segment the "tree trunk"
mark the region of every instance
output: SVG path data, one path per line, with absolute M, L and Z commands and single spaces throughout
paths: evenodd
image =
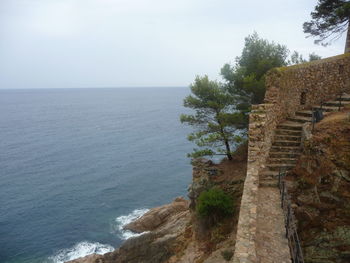
M 226 150 L 226 156 L 227 156 L 229 160 L 233 160 L 231 153 L 231 152 L 228 140 L 225 134 L 225 132 L 219 117 L 219 112 L 217 112 L 216 117 L 216 119 L 218 123 L 220 128 L 220 132 L 224 142 Z
M 350 53 L 350 20 L 349 18 L 348 26 L 347 35 L 345 47 L 345 52 L 343 53 Z
M 227 156 L 229 160 L 232 160 L 233 159 L 231 153 L 229 144 L 227 140 L 228 139 L 225 139 L 226 153 Z

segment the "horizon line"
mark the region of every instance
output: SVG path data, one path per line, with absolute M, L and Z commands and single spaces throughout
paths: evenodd
M 140 88 L 183 88 L 187 88 L 190 86 L 188 85 L 184 86 L 114 86 L 100 87 L 96 86 L 86 87 L 42 87 L 24 88 L 20 88 L 16 87 L 12 88 L 0 88 L 0 90 L 24 90 L 43 89 L 126 89 L 131 88 L 129 89 Z

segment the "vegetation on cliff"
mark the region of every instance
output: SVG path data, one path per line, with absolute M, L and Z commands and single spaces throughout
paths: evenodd
M 213 163 L 212 161 L 201 158 L 193 160 L 193 178 L 192 183 L 189 188 L 190 206 L 192 214 L 192 224 L 191 228 L 193 232 L 192 240 L 196 245 L 197 260 L 186 262 L 223 262 L 230 259 L 233 255 L 236 236 L 236 229 L 237 225 L 241 199 L 246 172 L 247 162 L 247 144 L 242 144 L 233 155 L 233 161 L 225 160 L 218 164 Z
M 196 209 L 198 213 L 201 217 L 209 218 L 214 219 L 212 220 L 216 222 L 221 218 L 232 215 L 234 211 L 233 202 L 232 198 L 222 190 L 218 188 L 211 188 L 210 190 L 204 191 L 199 195 L 198 202 Z

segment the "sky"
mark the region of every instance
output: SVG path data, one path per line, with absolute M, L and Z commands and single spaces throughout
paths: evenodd
M 345 40 L 345 36 L 326 48 L 313 43 L 314 39 L 306 37 L 302 30 L 303 22 L 310 20 L 310 14 L 318 0 L 270 0 L 266 1 L 256 0 L 143 0 L 0 0 L 0 88 L 52 88 L 95 87 L 152 87 L 187 86 L 192 83 L 196 75 L 208 75 L 212 79 L 220 79 L 220 68 L 226 63 L 233 63 L 235 58 L 240 55 L 244 44 L 244 38 L 255 31 L 263 38 L 285 45 L 292 51 L 297 50 L 306 57 L 313 52 L 323 57 L 327 57 L 343 53 Z

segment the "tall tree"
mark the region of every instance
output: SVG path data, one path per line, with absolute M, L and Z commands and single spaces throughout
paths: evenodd
M 193 153 L 187 155 L 194 158 L 202 156 L 226 155 L 229 160 L 232 160 L 232 145 L 241 141 L 241 137 L 236 135 L 235 134 L 235 127 L 239 127 L 246 120 L 242 120 L 240 115 L 234 112 L 233 106 L 233 97 L 218 82 L 209 80 L 207 76 L 202 77 L 197 77 L 194 83 L 190 86 L 192 95 L 187 96 L 184 100 L 184 106 L 195 110 L 195 113 L 191 115 L 182 114 L 180 118 L 181 122 L 195 127 L 196 131 L 187 136 L 189 140 L 195 142 L 201 149 L 194 149 Z
M 306 33 L 317 38 L 315 41 L 316 44 L 323 43 L 323 45 L 327 45 L 336 39 L 337 39 L 347 30 L 347 36 L 345 48 L 345 53 L 350 52 L 350 32 L 349 28 L 350 12 L 350 1 L 346 0 L 319 0 L 314 10 L 311 14 L 312 20 L 303 24 L 304 33 Z
M 310 53 L 309 56 L 309 61 L 311 61 L 309 62 L 318 60 L 322 59 L 322 57 L 314 53 Z
M 287 65 L 288 50 L 285 46 L 268 41 L 260 38 L 256 32 L 246 38 L 244 48 L 240 57 L 237 57 L 234 65 L 225 64 L 221 70 L 221 74 L 226 82 L 226 88 L 233 98 L 237 114 L 241 114 L 241 119 L 246 121 L 245 129 L 248 124 L 248 113 L 250 112 L 251 104 L 258 104 L 263 102 L 265 91 L 265 75 L 267 71 L 273 68 Z
M 295 51 L 291 54 L 290 58 L 291 57 L 290 61 L 288 63 L 289 65 L 293 65 L 298 64 L 309 62 L 322 59 L 320 58 L 322 57 L 314 53 L 310 53 L 309 56 L 309 60 L 305 59 L 304 58 L 299 52 Z
M 295 51 L 291 54 L 291 60 L 289 62 L 290 66 L 291 65 L 299 64 L 307 62 L 299 52 Z

